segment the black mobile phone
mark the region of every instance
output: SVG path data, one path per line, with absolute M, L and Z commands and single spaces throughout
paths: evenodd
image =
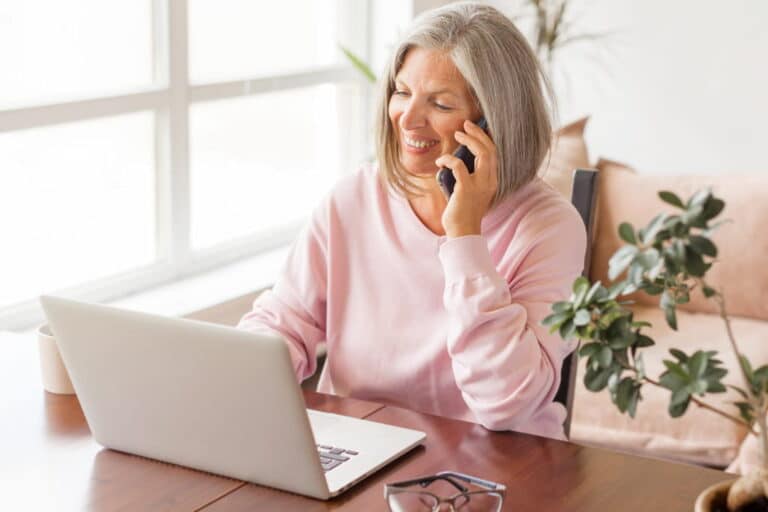
M 456 181 L 451 169 L 444 167 L 438 171 L 437 178 L 439 184 L 446 196 L 446 197 L 450 197 L 454 189 Z M 466 146 L 462 145 L 455 151 L 454 155 L 462 160 L 470 173 L 474 173 L 474 156 Z M 483 130 L 487 131 L 487 123 L 484 117 L 482 117 L 475 123 Z

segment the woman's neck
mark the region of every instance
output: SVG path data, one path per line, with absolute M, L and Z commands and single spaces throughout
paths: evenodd
M 434 233 L 441 236 L 445 235 L 445 231 L 442 224 L 442 216 L 447 204 L 447 199 L 440 188 L 433 176 L 416 179 L 417 185 L 426 191 L 419 195 L 415 195 L 408 197 L 408 201 L 412 209 L 424 226 Z

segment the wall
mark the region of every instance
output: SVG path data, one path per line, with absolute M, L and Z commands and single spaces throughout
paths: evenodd
M 554 78 L 560 104 L 560 120 L 566 122 L 584 114 L 591 114 L 587 137 L 591 157 L 603 156 L 628 163 L 642 172 L 718 174 L 732 172 L 768 172 L 765 145 L 768 140 L 768 17 L 768 2 L 761 0 L 704 1 L 698 0 L 571 0 L 569 7 L 578 18 L 575 26 L 582 32 L 611 32 L 609 36 L 594 43 L 575 44 L 565 49 L 556 63 Z M 494 0 L 487 2 L 512 15 L 522 11 L 522 0 Z M 413 11 L 417 13 L 445 2 L 437 0 L 414 0 Z

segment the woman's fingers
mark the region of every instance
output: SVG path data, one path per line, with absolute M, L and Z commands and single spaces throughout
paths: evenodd
M 454 135 L 455 139 L 461 144 L 467 146 L 470 151 L 474 156 L 476 158 L 485 155 L 487 151 L 486 147 L 476 138 L 464 132 L 456 131 Z
M 467 134 L 475 138 L 485 147 L 487 151 L 491 152 L 495 152 L 496 148 L 494 142 L 486 132 L 481 128 L 474 123 L 468 120 L 465 120 L 464 125 L 464 129 Z
M 485 131 L 470 121 L 465 121 L 464 126 L 467 132 L 456 131 L 454 135 L 457 141 L 468 148 L 475 160 L 474 170 L 476 176 L 472 178 L 464 162 L 459 158 L 450 154 L 443 155 L 435 161 L 439 167 L 446 167 L 452 170 L 456 181 L 456 186 L 462 189 L 466 189 L 474 183 L 482 189 L 495 188 L 496 184 L 496 146 Z
M 450 154 L 444 154 L 434 162 L 440 167 L 446 167 L 452 170 L 456 181 L 456 185 L 461 187 L 465 186 L 468 180 L 470 179 L 468 170 L 464 162 L 459 158 Z
M 475 172 L 479 179 L 485 182 L 495 181 L 496 157 L 496 149 L 494 145 L 489 149 L 478 137 L 461 132 L 455 132 L 455 137 L 458 142 L 468 147 L 475 158 Z

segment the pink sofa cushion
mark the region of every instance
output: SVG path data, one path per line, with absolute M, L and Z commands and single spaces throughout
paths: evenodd
M 660 211 L 675 212 L 675 208 L 661 201 L 656 193 L 660 190 L 671 190 L 685 200 L 697 190 L 711 186 L 714 194 L 726 201 L 726 207 L 717 219 L 730 219 L 734 222 L 722 225 L 712 237 L 719 250 L 718 259 L 706 277 L 712 285 L 724 289 L 728 314 L 759 319 L 768 320 L 768 269 L 766 265 L 768 254 L 768 179 L 764 175 L 752 174 L 709 176 L 672 176 L 639 174 L 627 172 L 601 173 L 599 196 L 600 209 L 592 258 L 592 278 L 606 282 L 609 257 L 623 244 L 616 232 L 621 221 L 628 221 L 637 229 L 644 226 Z M 699 292 L 694 292 L 684 310 L 716 313 L 716 306 Z M 658 304 L 658 298 L 640 294 L 635 299 L 644 304 Z M 617 170 L 617 164 L 601 162 L 597 168 Z
M 573 180 L 573 171 L 578 168 L 589 168 L 589 161 L 587 147 L 584 137 L 584 133 L 589 117 L 585 117 L 560 128 L 553 135 L 552 149 L 543 162 L 538 174 L 543 180 L 570 200 Z
M 587 390 L 583 383 L 583 364 L 580 364 L 577 378 L 570 438 L 576 442 L 607 447 L 628 452 L 724 467 L 733 460 L 746 433 L 745 428 L 692 403 L 683 417 L 675 419 L 669 417 L 667 410 L 670 398 L 670 391 L 647 384 L 642 389 L 643 400 L 638 404 L 636 418 L 621 414 L 611 401 L 607 390 L 597 393 Z M 717 350 L 729 373 L 724 382 L 743 386 L 740 377 L 736 370 L 736 359 L 730 349 L 723 321 L 716 315 L 680 312 L 678 316 L 679 332 L 672 331 L 666 326 L 662 311 L 655 307 L 636 306 L 636 318 L 647 320 L 654 325 L 646 331 L 658 344 L 642 350 L 648 376 L 657 380 L 664 370 L 662 359 L 673 359 L 667 349 L 678 348 L 690 354 L 696 350 Z M 768 362 L 768 322 L 742 318 L 733 318 L 732 327 L 741 349 L 755 365 Z M 708 395 L 706 402 L 720 407 L 738 417 L 738 410 L 730 403 L 741 398 L 730 388 L 727 393 Z

